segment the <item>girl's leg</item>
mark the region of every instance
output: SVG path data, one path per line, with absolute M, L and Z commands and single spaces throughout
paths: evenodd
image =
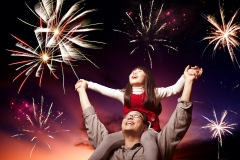
M 100 144 L 94 151 L 90 158 L 87 160 L 106 160 L 112 150 L 121 146 L 124 144 L 124 138 L 122 132 L 123 131 L 119 131 L 108 135 L 104 137 L 103 141 Z
M 144 132 L 143 133 L 141 137 L 141 144 L 143 145 L 144 151 L 144 156 L 146 160 L 157 160 L 158 158 L 158 152 L 157 137 L 158 133 L 154 130 L 152 129 L 150 129 Z

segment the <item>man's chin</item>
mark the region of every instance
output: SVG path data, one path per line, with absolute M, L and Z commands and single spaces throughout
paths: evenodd
M 123 130 L 123 133 L 128 134 L 132 134 L 133 136 L 136 132 L 137 134 L 137 131 L 133 129 L 127 128 Z

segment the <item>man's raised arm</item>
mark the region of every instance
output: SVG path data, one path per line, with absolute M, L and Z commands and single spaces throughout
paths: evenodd
M 185 83 L 181 98 L 178 99 L 177 107 L 176 108 L 172 114 L 168 122 L 164 127 L 162 131 L 159 132 L 158 137 L 158 143 L 160 154 L 160 160 L 172 160 L 173 158 L 174 153 L 175 149 L 186 133 L 191 123 L 192 117 L 192 108 L 191 97 L 193 82 L 199 78 L 199 74 L 201 77 L 202 71 L 202 69 L 199 69 L 199 73 L 198 75 L 190 74 L 186 71 L 191 67 L 187 66 L 184 72 Z
M 83 111 L 89 107 L 92 106 L 89 100 L 86 92 L 87 86 L 87 82 L 85 80 L 81 79 L 75 84 L 75 90 L 79 93 L 80 103 L 82 108 L 82 112 Z
M 75 85 L 75 89 L 79 94 L 80 102 L 83 112 L 83 117 L 85 121 L 85 125 L 88 136 L 89 141 L 91 145 L 95 148 L 101 143 L 104 136 L 108 134 L 108 132 L 104 125 L 102 124 L 98 118 L 95 110 L 89 101 L 87 93 L 86 94 L 87 83 L 85 80 L 81 79 Z

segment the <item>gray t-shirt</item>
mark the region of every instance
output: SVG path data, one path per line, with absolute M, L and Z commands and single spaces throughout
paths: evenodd
M 172 160 L 175 149 L 186 133 L 191 123 L 192 115 L 192 103 L 190 102 L 182 101 L 178 99 L 177 107 L 172 114 L 168 122 L 164 127 L 158 134 L 157 139 L 157 144 L 159 148 L 159 160 Z M 96 113 L 93 107 L 88 107 L 83 113 L 83 117 L 85 120 L 85 124 L 87 131 L 90 144 L 95 148 L 99 146 L 105 136 L 108 135 L 108 131 L 98 118 Z M 107 159 L 112 160 L 145 160 L 144 155 L 144 149 L 141 143 L 137 143 L 131 148 L 126 150 L 122 147 L 116 148 L 118 149 L 113 150 Z

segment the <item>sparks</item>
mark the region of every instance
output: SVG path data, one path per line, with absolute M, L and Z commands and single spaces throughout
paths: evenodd
M 61 52 L 63 61 L 66 63 L 72 65 L 69 63 L 69 59 L 80 60 L 87 60 L 97 67 L 96 65 L 85 56 L 79 48 L 78 49 L 71 44 L 77 45 L 83 48 L 99 49 L 102 48 L 94 44 L 99 43 L 106 44 L 98 41 L 91 41 L 83 39 L 88 35 L 80 35 L 87 32 L 96 30 L 100 30 L 100 28 L 92 28 L 92 26 L 96 26 L 103 23 L 87 24 L 84 18 L 87 14 L 98 10 L 96 9 L 92 9 L 81 12 L 84 7 L 80 8 L 80 4 L 85 1 L 83 0 L 76 3 L 70 8 L 66 14 L 62 16 L 60 15 L 64 0 L 43 0 L 35 5 L 35 11 L 40 21 L 40 26 L 35 29 L 36 36 L 37 35 L 45 33 L 46 38 L 44 40 L 46 47 L 59 47 Z M 74 33 L 78 33 L 78 35 L 74 37 Z
M 40 56 L 42 60 L 44 63 L 47 63 L 50 58 L 48 54 L 47 53 L 44 53 Z
M 204 116 L 201 116 L 210 122 L 206 125 L 201 127 L 202 128 L 206 128 L 210 130 L 210 132 L 213 132 L 211 137 L 214 138 L 218 138 L 218 145 L 219 143 L 222 148 L 222 135 L 225 135 L 225 133 L 228 133 L 232 135 L 234 134 L 229 130 L 233 130 L 235 129 L 234 126 L 238 124 L 234 123 L 229 124 L 228 122 L 224 121 L 227 115 L 228 111 L 226 110 L 223 111 L 222 114 L 220 121 L 218 121 L 216 114 L 215 109 L 214 109 L 212 110 L 215 121 L 208 118 Z M 218 154 L 218 160 L 219 158 L 219 153 Z M 219 152 L 219 148 L 218 151 Z
M 29 128 L 24 127 L 21 129 L 22 133 L 20 133 L 10 136 L 13 137 L 17 137 L 18 139 L 22 136 L 26 135 L 31 137 L 31 139 L 30 141 L 34 143 L 34 144 L 30 152 L 29 158 L 31 158 L 33 152 L 38 143 L 43 142 L 46 144 L 49 149 L 51 149 L 51 146 L 49 142 L 50 139 L 54 139 L 54 137 L 55 136 L 51 135 L 60 132 L 64 132 L 69 131 L 71 130 L 51 130 L 52 123 L 60 117 L 63 113 L 64 112 L 59 112 L 55 119 L 51 121 L 48 120 L 50 119 L 52 112 L 52 110 L 53 102 L 50 106 L 46 115 L 44 114 L 43 109 L 43 103 L 44 99 L 42 95 L 41 99 L 41 103 L 40 110 L 37 109 L 37 107 L 34 102 L 34 100 L 33 98 L 32 107 L 33 110 L 32 115 L 31 115 L 27 113 L 25 119 L 29 122 L 30 126 Z
M 234 126 L 238 124 L 235 123 L 229 124 L 226 122 L 224 120 L 228 112 L 229 111 L 225 110 L 222 112 L 222 116 L 220 120 L 221 121 L 218 121 L 215 110 L 213 108 L 213 113 L 215 120 L 215 121 L 208 118 L 204 116 L 202 117 L 204 118 L 210 122 L 210 123 L 202 127 L 203 128 L 209 128 L 212 133 L 213 131 L 212 136 L 212 138 L 216 138 L 219 137 L 220 142 L 219 140 L 221 147 L 222 145 L 222 135 L 226 134 L 224 133 L 226 132 L 232 135 L 233 134 L 230 130 L 230 129 L 234 129 L 233 125 Z
M 55 75 L 54 70 L 55 70 L 52 64 L 52 61 L 58 62 L 62 62 L 62 60 L 60 56 L 55 56 L 53 55 L 56 50 L 56 49 L 51 48 L 47 48 L 42 46 L 39 48 L 37 48 L 41 51 L 37 51 L 25 42 L 15 36 L 11 35 L 18 41 L 15 45 L 25 51 L 15 50 L 6 50 L 12 52 L 11 56 L 19 56 L 28 58 L 32 58 L 33 59 L 28 59 L 23 61 L 19 61 L 14 63 L 9 64 L 9 65 L 13 65 L 22 64 L 21 66 L 16 69 L 17 70 L 19 70 L 25 67 L 28 67 L 24 70 L 14 78 L 13 82 L 17 79 L 23 74 L 25 73 L 26 77 L 21 84 L 19 88 L 18 93 L 20 92 L 20 91 L 27 79 L 31 74 L 34 70 L 37 67 L 35 76 L 38 77 L 40 77 L 39 81 L 39 85 L 41 88 L 41 83 L 45 64 L 50 71 L 53 76 L 58 79 L 59 78 Z
M 210 34 L 202 39 L 203 40 L 209 40 L 209 44 L 207 46 L 204 50 L 202 54 L 203 54 L 210 44 L 215 44 L 214 48 L 213 49 L 213 55 L 215 55 L 217 47 L 218 48 L 221 44 L 224 49 L 226 48 L 226 46 L 233 63 L 233 65 L 235 61 L 240 69 L 240 66 L 234 52 L 234 48 L 238 50 L 239 50 L 239 44 L 240 46 L 239 38 L 237 35 L 239 32 L 240 28 L 240 24 L 239 22 L 233 23 L 236 16 L 237 16 L 239 8 L 235 13 L 226 25 L 225 20 L 224 10 L 220 5 L 220 0 L 219 2 L 219 6 L 222 23 L 222 24 L 217 23 L 216 19 L 214 16 L 210 15 L 206 16 L 206 15 L 202 13 L 201 16 L 204 18 L 214 26 L 210 32 L 207 34 Z
M 137 26 L 132 17 L 131 18 L 131 13 L 126 13 L 127 16 L 130 20 L 134 26 L 136 30 L 135 32 L 131 33 L 126 32 L 115 29 L 113 30 L 124 34 L 125 34 L 131 38 L 130 43 L 137 43 L 138 46 L 133 49 L 130 54 L 134 53 L 135 51 L 141 47 L 145 47 L 143 48 L 147 51 L 150 62 L 151 69 L 152 67 L 152 59 L 150 54 L 150 50 L 155 51 L 154 44 L 158 44 L 160 42 L 167 42 L 167 40 L 165 39 L 159 39 L 159 32 L 164 29 L 164 28 L 166 25 L 166 23 L 164 23 L 158 28 L 157 29 L 157 25 L 159 21 L 159 17 L 161 13 L 163 5 L 163 3 L 155 19 L 154 21 L 152 13 L 153 11 L 153 6 L 154 0 L 152 0 L 150 6 L 150 12 L 147 20 L 144 20 L 142 11 L 141 4 L 140 5 L 140 12 L 139 16 L 140 20 L 140 26 Z M 166 47 L 174 50 L 177 51 L 177 48 L 175 48 L 166 44 L 161 44 Z

